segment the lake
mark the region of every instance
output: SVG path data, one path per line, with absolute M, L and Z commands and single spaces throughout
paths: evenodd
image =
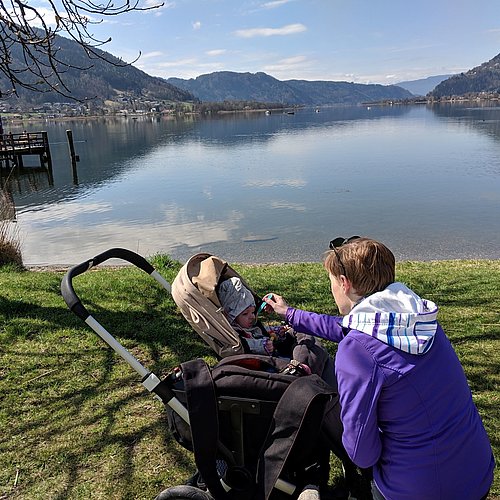
M 5 125 L 6 132 L 48 131 L 53 165 L 53 183 L 45 173 L 29 169 L 20 176 L 2 170 L 2 180 L 14 200 L 24 262 L 29 265 L 77 264 L 111 247 L 125 247 L 146 256 L 164 252 L 181 261 L 200 251 L 216 254 L 231 262 L 274 262 L 319 261 L 331 238 L 338 236 L 365 235 L 384 241 L 394 252 L 398 260 L 422 260 L 500 257 L 500 107 L 468 105 L 410 106 L 364 106 L 345 108 L 302 109 L 293 114 L 265 113 L 231 114 L 209 118 L 132 117 Z M 72 130 L 76 152 L 80 158 L 76 172 L 72 170 L 65 130 Z

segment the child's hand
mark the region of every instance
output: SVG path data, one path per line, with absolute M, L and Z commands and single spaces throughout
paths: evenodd
M 278 335 L 274 328 L 272 327 L 266 329 L 272 342 L 276 342 L 278 339 Z
M 289 327 L 287 326 L 281 325 L 279 326 L 272 326 L 268 327 L 268 332 L 270 336 L 273 341 L 278 341 L 282 340 L 286 337 Z
M 263 346 L 265 351 L 271 356 L 274 351 L 274 345 L 272 340 L 270 339 L 264 339 L 263 342 Z

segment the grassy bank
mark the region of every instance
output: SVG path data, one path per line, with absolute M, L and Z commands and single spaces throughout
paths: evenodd
M 178 445 L 168 432 L 163 407 L 147 393 L 131 368 L 102 343 L 85 324 L 68 310 L 60 295 L 61 272 L 16 272 L 0 268 L 0 449 L 0 498 L 89 499 L 150 499 L 166 487 L 182 483 L 193 471 L 193 455 Z M 498 462 L 500 455 L 500 311 L 499 306 L 500 260 L 488 261 L 409 262 L 399 264 L 397 277 L 423 296 L 436 302 L 441 308 L 440 319 L 464 366 L 476 402 L 490 437 Z M 210 362 L 215 362 L 208 349 L 180 315 L 171 297 L 148 276 L 135 268 L 107 269 L 103 268 L 77 277 L 74 282 L 76 291 L 93 316 L 146 366 L 159 375 L 180 362 L 203 356 Z M 326 275 L 319 264 L 288 264 L 268 266 L 234 266 L 260 295 L 272 290 L 281 293 L 295 306 L 328 313 L 335 313 Z M 156 256 L 153 262 L 162 275 L 171 283 L 180 265 Z M 500 479 L 496 477 L 490 498 L 500 498 Z M 338 464 L 333 460 L 332 482 L 340 479 Z M 336 346 L 328 344 L 332 354 Z

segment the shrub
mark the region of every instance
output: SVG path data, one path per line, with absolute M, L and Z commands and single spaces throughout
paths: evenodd
M 0 266 L 13 265 L 14 267 L 23 268 L 23 263 L 21 249 L 21 243 L 17 226 L 15 226 L 15 208 L 13 202 L 7 192 L 3 191 L 0 194 Z
M 182 265 L 178 260 L 172 259 L 169 255 L 157 253 L 153 255 L 149 258 L 150 263 L 157 269 L 172 269 L 179 270 Z

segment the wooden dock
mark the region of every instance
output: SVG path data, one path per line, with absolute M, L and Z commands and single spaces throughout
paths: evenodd
M 11 162 L 19 168 L 24 168 L 24 156 L 31 155 L 37 155 L 40 160 L 40 166 L 45 167 L 49 170 L 52 171 L 51 156 L 47 132 L 39 132 L 31 133 L 25 132 L 18 134 L 0 134 L 0 167 L 9 167 Z

